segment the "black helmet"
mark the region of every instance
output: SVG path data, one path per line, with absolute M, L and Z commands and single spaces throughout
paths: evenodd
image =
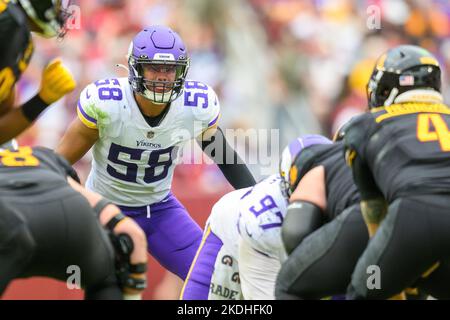
M 380 57 L 377 62 L 367 86 L 368 102 L 370 108 L 390 105 L 398 95 L 404 92 L 420 88 L 425 89 L 431 89 L 440 92 L 441 86 L 441 72 L 439 64 L 436 58 L 427 50 L 417 46 L 409 45 L 401 45 L 389 50 Z
M 63 37 L 66 32 L 66 28 L 65 25 L 67 20 L 70 16 L 70 14 L 66 9 L 69 5 L 70 1 L 56 0 L 14 0 L 21 6 L 28 16 L 41 30 L 38 34 L 47 38 L 55 37 L 56 36 Z M 63 7 L 63 3 L 65 3 L 66 7 Z

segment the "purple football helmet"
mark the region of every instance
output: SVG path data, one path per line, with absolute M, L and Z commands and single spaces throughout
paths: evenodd
M 282 155 L 280 160 L 279 171 L 282 178 L 282 191 L 285 196 L 289 198 L 292 192 L 290 182 L 290 177 L 292 165 L 301 152 L 307 148 L 314 145 L 328 144 L 332 144 L 332 141 L 325 137 L 320 135 L 303 135 L 291 141 L 287 147 L 283 150 Z
M 165 104 L 174 101 L 182 92 L 184 86 L 184 82 L 189 68 L 189 59 L 186 48 L 182 40 L 178 34 L 169 28 L 164 26 L 152 26 L 144 29 L 136 35 L 130 45 L 128 54 L 129 76 L 129 81 L 134 92 L 141 95 L 155 103 L 160 104 Z M 175 70 L 175 80 L 171 81 L 149 80 L 144 77 L 144 67 L 155 67 L 162 66 L 167 70 Z

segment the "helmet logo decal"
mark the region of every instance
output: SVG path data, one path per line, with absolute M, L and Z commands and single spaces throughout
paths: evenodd
M 420 63 L 425 64 L 434 65 L 439 67 L 439 64 L 437 60 L 433 57 L 427 56 L 423 56 L 425 57 L 420 57 Z
M 173 54 L 169 53 L 155 53 L 154 57 L 152 58 L 155 60 L 170 60 L 174 61 L 175 59 Z

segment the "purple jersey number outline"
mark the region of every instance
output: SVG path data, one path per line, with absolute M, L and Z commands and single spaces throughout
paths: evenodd
M 123 146 L 113 143 L 111 144 L 108 156 L 108 160 L 113 163 L 124 166 L 126 169 L 125 174 L 119 172 L 112 166 L 108 164 L 106 169 L 109 175 L 120 180 L 134 183 L 138 183 L 137 180 L 138 165 L 136 163 L 128 162 L 119 159 L 120 153 L 129 155 L 130 159 L 138 161 L 141 160 L 142 155 L 146 149 L 136 149 Z M 147 185 L 164 179 L 168 176 L 169 169 L 173 162 L 172 156 L 177 153 L 179 147 L 173 146 L 167 148 L 151 151 L 148 162 L 148 167 L 145 168 L 143 180 Z M 156 167 L 160 167 L 161 165 L 163 168 L 162 173 L 155 175 Z M 160 161 L 160 155 L 169 155 L 169 159 L 164 161 Z
M 101 87 L 99 88 L 98 89 L 98 95 L 100 100 L 114 100 L 118 101 L 122 100 L 123 96 L 122 91 L 119 86 L 121 85 L 117 79 L 106 79 L 104 80 L 99 80 L 95 82 L 96 87 Z
M 248 209 L 257 217 L 266 212 L 270 211 L 274 209 L 278 209 L 277 205 L 272 196 L 268 195 L 265 196 L 265 197 L 260 200 L 259 204 L 261 205 L 261 209 L 257 210 L 255 206 L 252 206 Z M 280 222 L 261 225 L 259 226 L 264 230 L 277 227 L 281 227 L 282 224 L 284 219 L 281 212 L 277 211 L 275 215 L 280 218 Z
M 199 102 L 199 99 L 203 99 L 202 108 L 207 108 L 208 106 L 208 95 L 207 91 L 208 89 L 207 85 L 197 81 L 186 81 L 185 84 L 185 89 L 198 89 L 206 91 L 204 92 L 194 92 L 187 90 L 185 90 L 184 94 L 185 106 L 193 107 L 197 107 Z M 194 99 L 189 99 L 192 97 Z

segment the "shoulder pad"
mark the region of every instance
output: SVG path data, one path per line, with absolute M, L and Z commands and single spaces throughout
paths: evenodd
M 88 128 L 99 128 L 99 125 L 105 125 L 114 121 L 120 111 L 120 106 L 125 97 L 121 83 L 116 79 L 102 79 L 85 87 L 81 93 L 77 106 L 77 112 L 80 119 Z
M 184 103 L 185 107 L 190 107 L 193 114 L 195 120 L 202 122 L 202 126 L 205 128 L 212 126 L 217 123 L 219 117 L 220 111 L 220 104 L 217 96 L 214 90 L 209 86 L 198 81 L 186 80 L 185 85 L 184 94 Z
M 344 138 L 344 142 L 346 149 L 355 150 L 361 157 L 364 153 L 365 143 L 372 130 L 372 129 L 375 124 L 373 116 L 371 113 L 365 113 L 361 115 L 351 119 L 346 131 Z
M 251 193 L 241 200 L 240 209 L 239 228 L 242 239 L 247 242 L 255 249 L 275 258 L 279 249 L 282 248 L 281 235 L 280 236 L 282 222 L 286 213 L 286 201 L 281 192 L 280 186 L 281 178 L 274 178 L 272 176 L 259 183 L 252 189 Z

